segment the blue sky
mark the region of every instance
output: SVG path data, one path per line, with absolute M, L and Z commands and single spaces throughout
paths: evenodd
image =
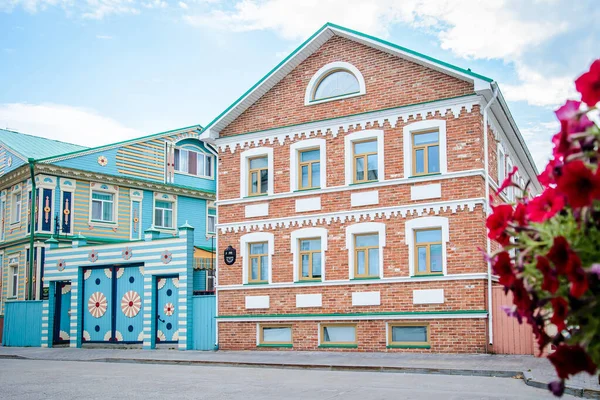
M 304 0 L 300 2 L 285 0 L 176 0 L 0 0 L 0 127 L 91 146 L 195 124 L 206 124 L 244 92 L 298 45 L 327 21 L 371 34 L 496 79 L 537 162 L 540 167 L 550 152 L 549 138 L 557 128 L 552 111 L 568 97 L 577 98 L 572 81 L 588 68 L 594 58 L 600 57 L 600 9 L 596 1 L 530 0 L 467 0 Z

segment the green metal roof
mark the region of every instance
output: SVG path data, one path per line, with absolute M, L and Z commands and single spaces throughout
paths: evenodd
M 32 158 L 36 159 L 55 156 L 61 154 L 86 149 L 86 147 L 78 145 L 40 137 L 35 136 L 4 129 L 0 129 L 0 142 L 7 147 L 25 158 Z

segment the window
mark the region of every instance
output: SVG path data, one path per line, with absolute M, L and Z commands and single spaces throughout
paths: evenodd
M 92 207 L 91 218 L 93 221 L 106 222 L 114 222 L 114 194 L 92 191 Z
M 174 203 L 169 201 L 155 200 L 154 217 L 154 225 L 158 228 L 174 229 L 173 213 L 173 209 Z
M 21 195 L 20 193 L 16 193 L 12 195 L 12 201 L 11 218 L 11 222 L 14 223 L 20 222 L 21 218 L 21 212 L 22 202 Z
M 207 210 L 207 234 L 215 234 L 216 230 L 217 217 L 216 208 L 212 207 L 208 207 Z
M 259 325 L 259 345 L 274 346 L 292 346 L 292 327 L 288 325 L 289 326 L 279 325 Z
M 437 274 L 443 273 L 442 242 L 442 229 L 437 229 L 415 230 L 415 255 L 416 259 L 415 263 L 417 267 L 416 272 L 417 275 Z
M 16 298 L 18 294 L 18 267 L 19 257 L 13 257 L 9 259 L 9 293 L 7 297 Z
M 298 180 L 299 178 L 298 187 L 300 189 L 304 189 L 319 188 L 321 184 L 320 181 L 320 149 L 311 149 L 307 150 L 299 151 L 299 163 L 298 167 L 299 173 Z
M 434 174 L 445 174 L 448 172 L 447 163 L 447 156 L 446 121 L 439 119 L 427 119 L 409 123 L 404 126 L 403 131 L 404 171 L 404 177 L 416 177 Z
M 355 278 L 368 277 L 379 277 L 379 246 L 378 233 L 373 234 L 355 235 L 355 267 L 354 276 Z
M 206 270 L 206 285 L 205 287 L 207 292 L 214 292 L 215 290 L 215 271 L 214 266 L 213 268 L 207 269 Z
M 440 171 L 439 142 L 439 134 L 437 130 L 432 132 L 413 133 L 412 139 L 413 151 L 413 176 L 428 174 L 439 173 Z
M 500 186 L 503 182 L 506 176 L 505 167 L 505 153 L 502 148 L 502 147 L 498 146 L 498 186 Z
M 360 92 L 360 86 L 358 80 L 351 72 L 344 70 L 334 70 L 320 80 L 315 90 L 312 100 L 322 100 L 346 95 L 355 94 Z
M 326 325 L 322 324 L 320 327 L 320 345 L 325 346 L 330 345 L 334 346 L 338 345 L 351 345 L 355 346 L 357 344 L 356 333 L 356 324 L 336 324 Z
M 179 148 L 174 149 L 174 167 L 175 171 L 197 176 L 212 178 L 213 176 L 213 156 L 202 152 Z
M 269 185 L 269 179 L 268 156 L 260 156 L 262 157 L 250 158 L 248 161 L 248 195 L 251 196 L 259 195 L 268 193 Z
M 430 341 L 429 328 L 428 324 L 388 324 L 388 346 L 393 347 L 397 346 L 400 347 L 411 347 L 430 348 Z
M 313 238 L 309 239 L 299 239 L 299 256 L 300 263 L 299 280 L 306 280 L 310 281 L 317 280 L 321 280 L 322 261 L 321 258 L 321 238 Z
M 260 243 L 249 243 L 249 266 L 248 283 L 264 283 L 268 282 L 269 259 L 268 254 L 268 242 L 262 242 Z
M 309 105 L 351 97 L 358 96 L 366 93 L 366 88 L 364 78 L 358 69 L 351 64 L 344 62 L 332 62 L 321 67 L 312 77 L 306 89 L 305 96 L 305 105 Z
M 353 143 L 354 161 L 353 160 L 354 174 L 354 179 L 353 183 L 359 183 L 379 180 L 378 179 L 378 163 L 377 144 L 377 140 L 370 140 L 366 141 L 358 142 Z

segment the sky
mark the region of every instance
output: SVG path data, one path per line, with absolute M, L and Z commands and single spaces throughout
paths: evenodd
M 0 0 L 0 127 L 88 146 L 94 146 L 197 124 L 206 125 L 323 24 L 329 22 L 367 33 L 492 78 L 497 82 L 540 170 L 551 153 L 550 137 L 559 129 L 553 111 L 568 98 L 578 99 L 573 82 L 600 54 L 600 9 L 596 0 L 232 0 Z

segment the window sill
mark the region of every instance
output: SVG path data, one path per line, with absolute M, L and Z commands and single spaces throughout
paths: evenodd
M 293 348 L 293 344 L 259 344 L 258 343 L 257 348 Z
M 295 281 L 294 284 L 316 284 L 324 282 L 321 280 L 298 280 L 300 281 Z
M 362 280 L 377 280 L 382 279 L 378 276 L 375 276 L 371 277 L 357 277 L 350 279 L 351 281 Z
M 356 344 L 321 344 L 317 347 L 322 348 L 358 348 L 358 345 Z
M 211 176 L 208 176 L 196 175 L 180 171 L 174 170 L 174 173 L 178 175 L 187 176 L 195 178 L 205 179 L 209 179 L 213 180 L 215 178 Z
M 268 282 L 249 282 L 244 284 L 245 286 L 260 285 L 267 285 L 270 283 Z
M 412 278 L 420 278 L 435 277 L 446 276 L 442 273 L 438 273 L 436 274 L 430 274 L 414 275 L 410 277 Z
M 305 106 L 307 106 L 324 103 L 332 101 L 340 100 L 354 97 L 361 96 L 365 94 L 359 91 L 360 92 L 349 93 L 341 95 L 315 100 L 310 100 L 307 102 L 305 102 Z
M 441 172 L 436 172 L 438 173 L 425 174 L 417 175 L 413 175 L 409 176 L 409 179 L 418 178 L 433 176 L 437 176 L 442 175 Z
M 306 188 L 298 189 L 294 190 L 294 193 L 297 193 L 311 191 L 323 189 L 320 187 L 314 187 L 312 188 Z
M 15 221 L 10 223 L 11 227 L 12 225 L 16 225 L 20 224 L 21 221 L 19 220 L 20 221 Z
M 387 345 L 386 348 L 391 349 L 397 348 L 398 349 L 429 349 L 432 347 L 429 345 Z
M 355 183 L 350 183 L 349 186 L 353 186 L 366 185 L 380 182 L 380 180 L 372 180 L 368 181 Z
M 89 224 L 93 224 L 99 226 L 115 226 L 119 225 L 115 222 L 113 222 L 94 220 L 89 220 Z
M 264 194 L 250 195 L 246 196 L 243 198 L 248 199 L 255 198 L 266 197 L 270 195 L 269 193 L 262 193 Z

